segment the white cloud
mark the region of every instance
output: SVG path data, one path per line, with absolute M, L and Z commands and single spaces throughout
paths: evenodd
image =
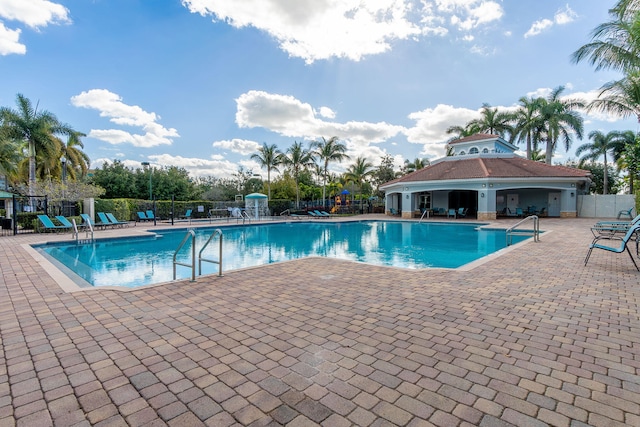
M 15 21 L 35 30 L 50 24 L 65 23 L 71 23 L 68 14 L 68 9 L 61 5 L 47 0 L 0 0 L 0 17 L 10 21 Z M 0 55 L 4 56 L 11 54 L 26 54 L 26 46 L 18 41 L 21 33 L 21 29 L 11 29 L 6 27 L 4 22 L 0 21 Z
M 438 0 L 434 2 L 422 0 L 305 0 L 182 0 L 182 4 L 193 13 L 212 17 L 214 21 L 222 21 L 237 28 L 251 26 L 267 33 L 277 41 L 280 48 L 291 56 L 304 59 L 307 63 L 330 58 L 346 58 L 357 61 L 364 57 L 389 51 L 393 43 L 400 40 L 416 39 L 420 36 L 444 36 L 450 31 L 443 25 L 448 22 L 462 30 L 469 31 L 501 19 L 504 12 L 499 2 L 491 0 Z
M 320 107 L 319 112 L 319 114 L 323 117 L 331 119 L 333 119 L 336 117 L 336 113 L 331 109 L 328 107 Z
M 237 153 L 244 155 L 249 155 L 257 152 L 257 151 L 261 146 L 258 142 L 240 139 L 233 139 L 229 140 L 217 141 L 213 143 L 213 147 L 231 151 Z
M 129 143 L 135 146 L 148 148 L 160 145 L 171 145 L 174 138 L 179 137 L 178 132 L 172 128 L 167 129 L 156 122 L 161 118 L 155 114 L 144 111 L 141 107 L 128 105 L 122 102 L 121 96 L 104 89 L 91 89 L 71 98 L 72 105 L 83 108 L 93 109 L 99 111 L 101 117 L 108 117 L 111 122 L 121 126 L 125 126 L 141 128 L 146 133 L 142 134 L 134 134 L 121 129 L 91 130 L 88 136 L 113 144 Z
M 262 91 L 250 91 L 241 95 L 236 101 L 237 105 L 236 122 L 240 128 L 250 128 L 261 127 L 288 137 L 301 137 L 307 139 L 316 139 L 321 137 L 336 136 L 341 139 L 346 139 L 353 143 L 381 143 L 405 130 L 402 126 L 397 126 L 382 122 L 374 123 L 353 121 L 342 123 L 326 121 L 316 117 L 314 109 L 311 105 L 302 102 L 291 96 L 267 93 Z
M 0 17 L 10 20 L 14 20 L 23 23 L 33 29 L 46 26 L 53 23 L 66 23 L 70 22 L 68 9 L 62 5 L 46 0 L 2 0 L 0 3 Z
M 19 39 L 21 31 L 20 29 L 13 30 L 6 28 L 2 22 L 0 22 L 0 55 L 4 56 L 11 54 L 26 54 L 26 46 L 18 41 Z
M 228 178 L 238 171 L 238 165 L 227 160 L 215 158 L 206 159 L 175 156 L 168 154 L 149 155 L 149 159 L 153 162 L 154 166 L 162 167 L 171 166 L 180 167 L 185 169 L 192 175 L 198 177 L 203 177 L 210 176 L 220 178 Z M 136 166 L 139 167 L 139 161 Z
M 564 25 L 568 24 L 572 22 L 577 18 L 577 15 L 567 4 L 564 9 L 558 10 L 554 16 L 553 20 L 545 18 L 534 22 L 528 31 L 524 35 L 525 38 L 535 36 L 540 34 L 544 31 L 550 28 L 554 25 Z

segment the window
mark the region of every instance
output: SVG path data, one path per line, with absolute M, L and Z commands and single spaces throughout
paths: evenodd
M 482 152 L 483 153 L 489 153 L 489 150 L 486 148 L 484 148 Z
M 478 154 L 478 149 L 479 148 L 473 147 L 469 150 L 469 154 Z
M 461 155 L 465 155 L 466 154 L 465 151 L 462 151 L 458 154 Z

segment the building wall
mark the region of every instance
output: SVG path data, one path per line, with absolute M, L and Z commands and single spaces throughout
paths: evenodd
M 579 195 L 577 202 L 577 213 L 578 217 L 611 218 L 617 217 L 618 212 L 623 211 L 635 206 L 635 195 Z M 631 215 L 633 216 L 637 215 L 635 207 Z

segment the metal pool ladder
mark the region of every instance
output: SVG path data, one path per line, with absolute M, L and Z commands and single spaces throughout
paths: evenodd
M 527 217 L 526 217 L 506 230 L 506 245 L 509 246 L 512 244 L 512 239 L 514 234 L 531 234 L 534 238 L 534 242 L 540 242 L 539 235 L 539 217 L 536 215 L 532 215 Z M 527 229 L 516 229 L 521 225 L 529 221 L 533 221 L 533 230 Z
M 72 219 L 73 230 L 73 234 L 75 238 L 76 244 L 85 243 L 92 243 L 94 240 L 94 232 L 92 224 L 88 221 L 85 231 L 85 239 L 80 239 L 79 236 L 80 232 L 76 223 L 75 219 Z
M 176 280 L 177 274 L 176 269 L 177 265 L 185 266 L 191 269 L 191 282 L 195 281 L 196 275 L 196 235 L 194 229 L 189 229 L 187 233 L 175 251 L 173 257 L 173 280 Z M 214 263 L 219 265 L 218 277 L 222 277 L 222 251 L 223 235 L 221 229 L 216 229 L 209 237 L 201 249 L 198 254 L 198 275 L 202 275 L 202 261 Z M 203 252 L 215 236 L 219 236 L 219 256 L 218 261 L 206 259 L 202 257 Z M 191 240 L 191 263 L 184 263 L 177 261 L 177 257 L 180 251 L 189 240 Z

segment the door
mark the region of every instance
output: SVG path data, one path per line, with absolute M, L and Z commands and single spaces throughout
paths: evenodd
M 507 215 L 511 216 L 516 214 L 516 208 L 518 208 L 519 202 L 519 195 L 517 194 L 508 194 L 507 197 L 507 210 L 508 208 Z
M 548 198 L 548 216 L 553 217 L 560 217 L 561 202 L 560 201 L 561 193 L 549 193 Z

